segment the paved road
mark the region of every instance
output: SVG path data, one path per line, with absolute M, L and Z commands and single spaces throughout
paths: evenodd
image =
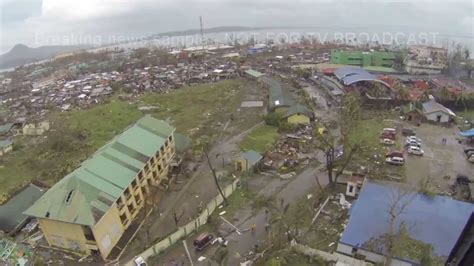
M 322 170 L 323 166 L 316 168 L 309 167 L 289 181 L 287 181 L 282 185 L 281 180 L 274 178 L 265 188 L 261 190 L 259 194 L 265 196 L 275 195 L 275 203 L 280 203 L 282 199 L 285 205 L 296 201 L 313 191 L 315 186 L 317 186 L 316 175 L 319 181 L 322 186 L 326 186 L 328 183 L 327 175 Z M 250 213 L 246 215 L 249 217 L 238 224 L 238 228 L 250 228 L 250 224 L 256 224 L 256 228 L 255 232 L 249 231 L 241 235 L 234 232 L 226 238 L 229 240 L 229 265 L 237 265 L 245 260 L 241 257 L 247 254 L 254 249 L 255 245 L 260 245 L 265 242 L 268 233 L 265 229 L 265 225 L 271 218 L 271 214 L 266 214 L 264 208 L 254 215 Z M 238 213 L 235 216 L 245 216 L 245 213 Z
M 265 225 L 271 218 L 271 213 L 266 213 L 263 209 L 256 214 L 252 212 L 251 207 L 247 206 L 243 206 L 234 216 L 231 222 L 241 230 L 241 234 L 236 233 L 231 226 L 225 223 L 221 224 L 219 231 L 231 233 L 225 236 L 229 241 L 228 250 L 228 265 L 238 265 L 245 260 L 244 256 L 254 249 L 255 245 L 261 245 L 267 237 L 268 232 L 265 229 Z M 328 183 L 327 174 L 323 172 L 324 164 L 316 168 L 312 167 L 308 167 L 296 176 L 289 180 L 283 180 L 275 177 L 261 176 L 250 181 L 249 185 L 253 190 L 258 191 L 259 195 L 267 197 L 271 196 L 275 196 L 275 203 L 279 203 L 283 199 L 285 204 L 292 203 L 311 192 L 317 184 L 316 177 L 317 176 L 320 184 L 325 187 Z M 318 89 L 313 86 L 309 85 L 316 95 L 320 98 L 322 109 L 316 111 L 326 117 L 334 118 L 336 114 L 336 110 L 332 108 L 328 108 L 322 93 Z M 203 253 L 197 253 L 191 250 L 191 256 L 195 265 L 209 265 L 209 258 L 199 263 L 198 260 L 200 256 L 209 257 L 215 252 L 216 247 L 212 247 Z M 186 265 L 190 265 L 184 256 L 185 253 L 184 248 L 180 247 L 172 251 L 172 255 L 164 257 L 162 263 L 172 260 L 175 258 Z M 318 161 L 324 162 L 325 158 L 321 152 L 317 154 Z M 186 240 L 189 247 L 192 247 L 193 235 Z M 252 224 L 256 224 L 256 231 L 248 230 Z M 333 132 L 336 137 L 340 135 L 337 129 Z

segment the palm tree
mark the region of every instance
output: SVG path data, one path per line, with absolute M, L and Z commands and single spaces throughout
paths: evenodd
M 429 98 L 430 94 L 428 90 L 426 90 L 420 95 L 419 99 L 421 102 L 425 102 L 429 100 L 430 96 Z
M 447 86 L 444 86 L 440 89 L 439 94 L 440 98 L 444 100 L 448 101 L 452 100 L 452 95 Z
M 472 97 L 472 93 L 469 93 L 465 91 L 462 91 L 462 92 L 456 95 L 456 100 L 455 104 L 457 105 L 460 101 L 462 103 L 464 107 L 464 111 L 467 111 L 467 107 L 466 102 L 470 100 Z
M 407 87 L 402 84 L 399 84 L 396 88 L 396 90 L 398 94 L 399 99 L 404 100 L 409 100 L 411 95 L 410 92 Z

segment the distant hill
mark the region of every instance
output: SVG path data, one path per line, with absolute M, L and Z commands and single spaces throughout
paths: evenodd
M 270 29 L 270 27 L 254 27 L 232 26 L 222 26 L 220 27 L 215 27 L 211 28 L 203 29 L 203 33 L 214 33 L 229 32 L 248 31 L 255 30 Z M 161 33 L 150 36 L 149 38 L 157 38 L 166 36 L 170 37 L 177 36 L 200 34 L 200 29 L 187 29 L 189 30 L 178 31 L 174 31 Z
M 89 48 L 89 46 L 82 45 L 72 46 L 43 46 L 35 48 L 31 48 L 23 44 L 17 44 L 8 52 L 4 54 L 0 55 L 0 69 L 10 68 L 51 58 L 55 56 L 60 54 Z

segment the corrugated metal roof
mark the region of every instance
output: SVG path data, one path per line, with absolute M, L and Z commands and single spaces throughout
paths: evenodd
M 250 150 L 243 153 L 242 156 L 245 160 L 247 160 L 250 165 L 254 165 L 260 161 L 263 158 L 262 155 L 257 152 L 253 150 Z
M 249 69 L 245 71 L 245 73 L 255 78 L 258 78 L 265 75 L 265 74 L 262 73 L 258 71 L 251 69 Z
M 427 114 L 440 111 L 448 114 L 452 116 L 455 116 L 455 113 L 453 112 L 448 108 L 437 102 L 433 100 L 431 100 L 422 104 L 424 113 Z
M 11 130 L 12 126 L 13 128 L 13 123 L 5 123 L 7 124 L 0 125 L 0 134 L 2 134 L 6 133 Z
M 340 68 L 334 71 L 334 75 L 339 79 L 342 79 L 347 76 L 352 75 L 359 73 L 368 73 L 367 71 L 361 68 L 357 67 L 342 67 L 344 68 Z
M 23 222 L 28 217 L 22 214 L 28 207 L 41 197 L 44 192 L 44 190 L 32 184 L 30 185 L 14 196 L 8 201 L 4 204 L 0 206 L 0 230 L 7 232 L 11 232 L 13 230 Z
M 474 209 L 474 205 L 469 203 L 457 201 L 447 197 L 437 196 L 433 198 L 428 197 L 422 194 L 413 194 L 399 200 L 401 205 L 407 202 L 407 206 L 397 221 L 397 228 L 403 222 L 409 229 L 410 236 L 415 239 L 432 245 L 434 249 L 434 253 L 439 256 L 448 256 Z M 392 204 L 398 188 L 391 186 L 367 182 L 364 186 L 355 204 L 351 210 L 350 219 L 340 241 L 342 243 L 363 249 L 365 244 L 372 239 L 376 239 L 388 232 L 389 222 L 389 214 L 387 209 Z M 384 253 L 384 247 L 377 247 L 380 251 L 380 253 Z
M 311 111 L 304 106 L 299 104 L 297 104 L 289 108 L 284 117 L 288 117 L 299 113 L 302 114 L 307 115 L 305 116 L 311 117 L 312 114 Z
M 9 146 L 12 145 L 13 142 L 10 140 L 0 140 L 0 148 L 4 148 Z
M 174 133 L 175 129 L 163 121 L 155 119 L 149 116 L 145 116 L 134 125 L 102 147 L 91 157 L 82 163 L 80 167 L 62 179 L 50 189 L 38 200 L 23 213 L 26 215 L 86 225 L 94 225 L 127 188 L 145 164 L 164 144 L 168 136 Z
M 274 79 L 266 77 L 265 78 L 264 76 L 263 81 L 267 86 L 269 90 L 269 105 L 270 109 L 273 109 L 280 106 L 284 106 L 288 107 L 293 105 L 293 100 L 289 92 L 287 91 L 282 87 L 280 82 Z

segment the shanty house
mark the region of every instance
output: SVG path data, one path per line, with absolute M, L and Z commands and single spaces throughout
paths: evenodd
M 288 123 L 293 124 L 306 124 L 306 125 L 310 124 L 310 121 L 312 117 L 312 113 L 305 107 L 299 104 L 290 107 L 287 111 L 284 117 Z
M 364 177 L 362 176 L 356 175 L 352 175 L 348 178 L 347 182 L 346 191 L 346 195 L 351 197 L 355 197 L 359 194 L 362 187 L 364 181 Z
M 429 197 L 420 193 L 407 191 L 398 185 L 390 185 L 371 182 L 365 182 L 357 200 L 351 209 L 349 221 L 338 243 L 337 252 L 351 256 L 356 256 L 372 263 L 384 263 L 387 249 L 385 240 L 390 231 L 391 215 L 389 208 L 400 210 L 403 206 L 403 211 L 393 222 L 397 231 L 402 230 L 407 233 L 407 238 L 424 245 L 431 245 L 433 255 L 442 258 L 447 258 L 457 241 L 474 210 L 474 205 L 469 203 L 454 200 L 449 197 L 441 196 Z M 409 257 L 413 253 L 400 251 L 393 254 L 392 265 L 408 266 L 413 265 L 420 265 L 421 258 Z M 403 246 L 410 249 L 409 245 Z
M 249 171 L 261 161 L 263 157 L 258 152 L 251 150 L 250 150 L 240 154 L 237 158 L 234 159 L 234 167 L 236 171 L 242 172 Z
M 47 121 L 42 121 L 44 122 L 34 123 L 29 123 L 23 126 L 23 127 L 22 131 L 23 135 L 41 135 L 45 132 L 49 130 L 50 126 L 50 123 Z
M 422 110 L 415 104 L 413 103 L 409 103 L 409 104 L 402 106 L 400 112 L 401 110 L 401 114 L 405 117 L 405 120 L 410 121 L 417 122 L 421 120 L 423 116 Z
M 0 156 L 2 156 L 12 151 L 13 149 L 13 142 L 10 140 L 0 140 Z
M 12 123 L 5 123 L 7 124 L 0 125 L 0 135 L 5 135 L 9 134 L 14 127 L 14 124 Z
M 422 108 L 423 114 L 428 121 L 432 121 L 438 123 L 447 123 L 451 122 L 456 115 L 456 114 L 446 107 L 437 102 L 433 99 L 430 100 L 422 104 Z
M 258 71 L 251 69 L 249 69 L 245 71 L 246 76 L 250 78 L 255 80 L 259 80 L 262 77 L 266 75 Z
M 49 245 L 56 247 L 86 254 L 99 254 L 105 259 L 111 252 L 120 239 L 131 234 L 123 234 L 137 218 L 147 196 L 151 193 L 150 184 L 157 186 L 168 179 L 168 172 L 175 153 L 175 145 L 173 134 L 175 129 L 163 121 L 155 119 L 150 116 L 145 116 L 101 148 L 90 158 L 83 162 L 81 166 L 66 176 L 52 187 L 38 200 L 23 213 L 36 218 Z

